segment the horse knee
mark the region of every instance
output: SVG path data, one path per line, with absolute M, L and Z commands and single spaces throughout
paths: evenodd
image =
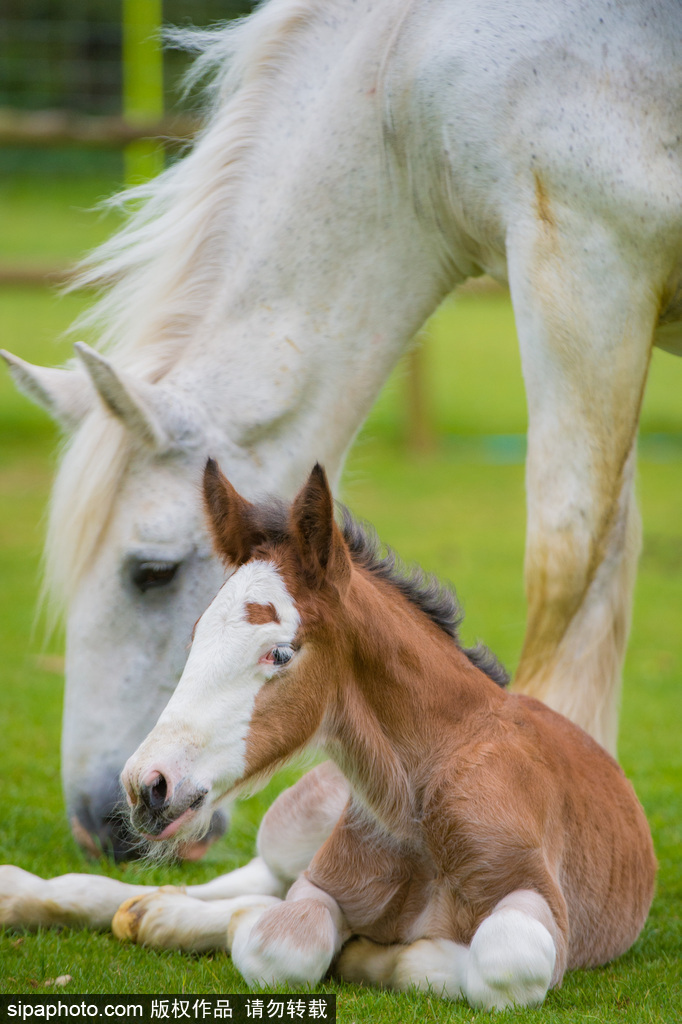
M 331 913 L 324 905 L 314 900 L 298 900 L 291 903 L 282 903 L 258 915 L 247 914 L 238 922 L 231 936 L 231 954 L 234 963 L 249 985 L 257 986 L 276 986 L 283 983 L 294 985 L 315 984 L 327 973 L 338 946 L 338 934 Z
M 557 954 L 555 943 L 548 929 L 534 916 L 512 907 L 505 907 L 495 912 L 483 921 L 477 930 L 471 943 L 466 973 L 465 992 L 468 1002 L 475 1008 L 500 1009 L 513 1005 L 525 1006 L 541 1004 L 552 982 Z

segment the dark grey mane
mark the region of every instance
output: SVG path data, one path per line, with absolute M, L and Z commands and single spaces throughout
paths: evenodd
M 401 592 L 408 600 L 422 611 L 441 629 L 450 636 L 472 663 L 503 688 L 510 682 L 509 675 L 493 653 L 481 642 L 470 648 L 463 647 L 459 639 L 459 628 L 464 616 L 454 591 L 439 580 L 435 575 L 427 573 L 419 565 L 406 566 L 392 549 L 381 544 L 374 529 L 369 524 L 358 521 L 345 506 L 337 505 L 341 518 L 341 528 L 353 561 L 376 577 L 389 583 Z

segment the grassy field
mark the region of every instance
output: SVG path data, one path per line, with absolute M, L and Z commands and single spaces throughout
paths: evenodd
M 522 578 L 524 519 L 523 467 L 515 437 L 525 429 L 525 408 L 511 311 L 506 296 L 464 297 L 442 309 L 425 346 L 431 419 L 439 440 L 432 454 L 416 458 L 404 450 L 404 370 L 397 371 L 351 454 L 344 480 L 344 498 L 404 555 L 454 581 L 466 610 L 465 641 L 483 637 L 513 670 L 519 654 L 524 625 Z M 682 362 L 657 352 L 645 406 L 639 483 L 645 538 L 624 687 L 620 755 L 644 805 L 653 831 L 660 867 L 657 896 L 646 929 L 631 952 L 605 969 L 569 974 L 561 991 L 550 993 L 541 1011 L 511 1011 L 494 1016 L 498 1020 L 669 1022 L 682 1019 L 679 986 L 682 949 L 682 751 L 680 746 L 682 646 L 679 618 L 682 607 L 682 498 L 679 451 Z M 261 813 L 291 773 L 236 809 L 232 831 L 200 864 L 162 869 L 133 864 L 117 868 L 87 861 L 70 836 L 63 809 L 59 778 L 59 738 L 62 692 L 58 637 L 47 650 L 33 627 L 44 504 L 50 486 L 55 438 L 47 417 L 17 396 L 3 374 L 0 378 L 0 645 L 2 654 L 0 776 L 0 859 L 47 876 L 70 871 L 106 872 L 129 880 L 184 883 L 204 880 L 248 860 Z M 68 930 L 30 935 L 0 934 L 0 992 L 45 992 L 45 980 L 70 973 L 69 992 L 238 992 L 246 990 L 227 957 L 215 955 L 189 957 L 124 946 L 109 936 Z M 87 176 L 72 182 L 56 173 L 51 184 L 39 192 L 14 175 L 0 194 L 0 218 L 11 210 L 11 230 L 0 239 L 0 262 L 66 259 L 104 235 L 109 226 L 76 212 L 107 191 L 107 178 Z M 1 344 L 32 360 L 54 363 L 68 355 L 68 343 L 54 340 L 83 305 L 80 295 L 59 300 L 45 288 L 0 288 Z M 345 1024 L 407 1024 L 412 1021 L 486 1020 L 463 1004 L 445 1004 L 424 994 L 402 996 L 328 984 L 321 988 L 338 993 L 339 1020 Z

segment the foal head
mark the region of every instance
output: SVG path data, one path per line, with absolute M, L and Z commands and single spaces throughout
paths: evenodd
M 187 664 L 175 692 L 153 730 L 126 764 L 122 778 L 131 807 L 133 827 L 148 839 L 184 841 L 202 834 L 208 826 L 216 803 L 247 784 L 256 785 L 310 741 L 322 723 L 329 693 L 334 684 L 333 649 L 340 641 L 334 625 L 350 580 L 351 566 L 348 550 L 333 515 L 333 499 L 323 470 L 317 465 L 290 508 L 279 501 L 254 506 L 238 494 L 211 459 L 204 472 L 204 502 L 214 543 L 231 574 L 196 624 Z

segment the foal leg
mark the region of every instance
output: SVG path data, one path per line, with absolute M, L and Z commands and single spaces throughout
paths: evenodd
M 255 919 L 266 909 L 282 902 L 278 897 L 252 895 L 206 901 L 198 899 L 171 887 L 163 887 L 150 894 L 125 901 L 116 912 L 111 923 L 112 932 L 119 939 L 158 949 L 167 949 L 188 952 L 203 952 L 213 949 L 221 949 L 229 952 L 228 929 L 233 918 L 243 922 L 245 914 Z
M 42 927 L 68 926 L 95 929 L 105 929 L 109 927 L 114 914 L 122 902 L 132 897 L 155 891 L 156 887 L 124 883 L 104 876 L 87 874 L 69 874 L 46 880 L 12 865 L 1 865 L 0 870 L 0 925 L 32 930 Z
M 247 909 L 232 917 L 228 930 L 228 942 L 233 962 L 248 983 L 255 986 L 275 986 L 289 984 L 294 986 L 315 984 L 323 978 L 344 942 L 349 936 L 349 931 L 336 901 L 302 876 L 291 888 L 285 901 L 263 911 Z
M 197 901 L 223 900 L 243 896 L 282 897 L 300 872 L 304 870 L 317 849 L 331 832 L 348 799 L 348 784 L 335 766 L 328 762 L 315 768 L 277 798 L 263 819 L 258 838 L 259 855 L 247 865 L 204 884 L 182 888 L 135 885 L 92 874 L 69 874 L 46 880 L 12 865 L 0 865 L 0 925 L 30 929 L 65 926 L 105 929 L 110 927 L 114 915 L 124 902 L 137 924 L 119 925 L 122 937 L 140 936 L 139 941 L 151 942 L 151 931 L 140 927 L 139 920 L 154 905 L 155 935 L 162 935 L 162 906 L 170 916 L 168 934 L 175 934 L 182 902 L 193 922 L 201 912 L 196 906 Z M 191 902 L 179 901 L 171 906 L 174 894 L 192 898 Z
M 468 947 L 445 939 L 421 939 L 409 944 L 381 945 L 363 937 L 350 941 L 334 966 L 334 974 L 347 982 L 368 984 L 403 991 L 415 988 L 421 991 L 430 991 L 440 997 L 455 1000 L 463 997 L 469 954 Z
M 241 924 L 248 909 L 250 921 L 279 900 L 267 897 L 283 897 L 294 881 L 307 867 L 317 850 L 331 833 L 348 800 L 348 783 L 334 764 L 325 762 L 310 771 L 293 786 L 281 794 L 266 813 L 260 826 L 257 843 L 259 855 L 245 866 L 202 885 L 190 886 L 183 890 L 170 887 L 134 895 L 119 908 L 113 923 L 113 930 L 119 938 L 161 948 L 196 950 L 218 947 L 228 949 L 227 930 L 234 911 L 240 911 Z
M 548 904 L 538 893 L 520 890 L 504 898 L 478 928 L 469 947 L 444 939 L 422 939 L 406 945 L 381 946 L 365 938 L 348 943 L 335 965 L 335 974 L 350 982 L 363 982 L 404 991 L 415 988 L 449 999 L 465 998 L 474 1008 L 499 1009 L 513 1005 L 534 1005 L 542 1002 L 551 984 L 559 981 L 563 970 L 565 942 L 559 932 Z
M 565 965 L 565 941 L 558 928 L 548 903 L 539 894 L 529 890 L 519 890 L 504 898 L 478 927 L 469 948 L 463 992 L 468 1002 L 475 1008 L 500 1009 L 513 1005 L 524 1006 L 542 1004 L 550 985 L 560 983 Z
M 528 505 L 525 573 L 528 608 L 526 635 L 515 688 L 539 698 L 580 725 L 609 750 L 615 752 L 621 668 L 629 629 L 631 603 L 640 539 L 640 525 L 633 495 L 636 432 L 658 310 L 656 273 L 663 281 L 667 273 L 656 250 L 633 251 L 628 240 L 615 236 L 608 227 L 553 207 L 541 188 L 534 223 L 518 227 L 509 250 L 510 278 L 528 400 L 529 428 L 526 478 Z

